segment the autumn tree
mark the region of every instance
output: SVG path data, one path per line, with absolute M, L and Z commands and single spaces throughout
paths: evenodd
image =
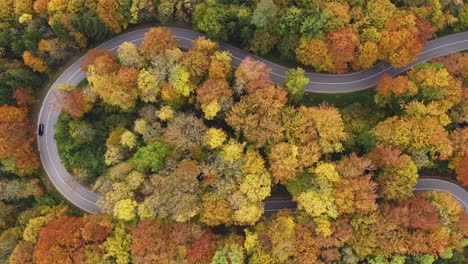
M 129 199 L 125 199 L 120 201 L 119 201 L 115 204 L 113 212 L 113 215 L 118 219 L 125 221 L 131 221 L 135 219 L 136 218 L 135 209 L 137 205 L 137 202 L 133 200 Z
M 2 179 L 0 182 L 0 188 L 2 189 L 2 193 L 0 195 L 0 200 L 5 201 L 12 201 L 26 198 L 30 196 L 35 196 L 40 197 L 43 193 L 42 188 L 38 185 L 39 181 L 38 179 L 27 180 L 25 179 L 12 180 Z
M 68 114 L 73 118 L 78 118 L 84 115 L 88 111 L 89 111 L 91 106 L 89 102 L 86 100 L 85 95 L 82 89 L 74 87 L 70 89 L 65 90 L 58 87 L 54 94 L 54 98 L 53 107 L 59 109 Z
M 167 223 L 157 220 L 141 220 L 131 231 L 131 245 L 132 261 L 135 263 L 147 263 L 156 262 L 167 263 L 181 261 L 201 261 L 201 263 L 208 263 L 211 259 L 214 253 L 213 247 L 215 247 L 217 238 L 208 230 L 203 230 L 197 225 L 190 223 Z M 184 248 L 184 250 L 179 249 Z
M 315 126 L 318 133 L 321 150 L 324 153 L 341 152 L 343 149 L 342 142 L 347 139 L 347 135 L 344 130 L 344 126 L 343 121 L 341 115 L 337 109 L 331 106 L 325 105 L 321 105 L 310 109 L 310 114 Z
M 122 68 L 117 74 L 115 73 L 103 74 L 101 75 L 94 71 L 94 67 L 91 67 L 88 73 L 88 79 L 93 91 L 105 102 L 111 105 L 118 106 L 125 110 L 127 110 L 135 105 L 138 94 L 135 84 L 137 76 L 130 75 L 133 70 L 127 72 L 126 68 Z
M 198 183 L 197 177 L 200 173 L 198 165 L 192 161 L 182 161 L 172 174 L 166 177 L 158 175 L 154 175 L 153 180 L 156 186 L 155 192 L 150 196 L 146 197 L 143 205 L 153 211 L 155 216 L 163 218 L 171 218 L 178 222 L 186 222 L 197 214 L 199 210 Z
M 348 63 L 354 59 L 355 50 L 359 43 L 359 39 L 357 34 L 354 29 L 350 28 L 340 29 L 334 30 L 327 34 L 327 42 L 329 49 L 329 53 L 332 59 L 335 66 L 335 71 L 338 73 L 342 73 L 347 72 L 348 67 Z
M 379 57 L 378 45 L 375 42 L 371 41 L 367 41 L 358 46 L 357 53 L 354 58 L 351 65 L 354 70 L 364 69 L 372 67 L 375 64 Z
M 134 43 L 126 42 L 125 42 L 120 45 L 118 49 L 117 56 L 121 65 L 124 67 L 130 67 L 139 68 L 143 66 L 144 60 L 144 58 L 140 56 L 138 48 Z
M 128 21 L 125 16 L 126 14 L 124 13 L 125 9 L 124 1 L 110 0 L 98 0 L 96 8 L 96 12 L 102 22 L 103 22 L 115 33 L 119 33 L 128 26 Z
M 23 54 L 23 60 L 25 64 L 26 65 L 32 69 L 33 71 L 41 73 L 45 73 L 48 69 L 48 68 L 45 62 L 40 58 L 35 56 L 28 51 L 25 51 Z
M 358 157 L 352 153 L 349 157 L 345 157 L 336 164 L 335 168 L 340 176 L 340 178 L 335 185 L 335 200 L 338 210 L 341 214 L 348 213 L 369 214 L 377 209 L 377 202 L 376 204 L 377 195 L 376 190 L 378 185 L 372 179 L 373 174 L 370 172 L 373 168 L 371 161 L 364 158 Z
M 294 145 L 290 145 L 283 142 L 273 146 L 269 157 L 270 165 L 270 169 L 275 182 L 282 183 L 286 183 L 296 177 L 296 174 L 302 172 L 303 168 L 300 163 L 298 156 L 298 147 Z
M 21 176 L 29 175 L 36 171 L 39 166 L 39 160 L 32 147 L 33 140 L 31 132 L 31 125 L 28 116 L 27 109 L 4 105 L 0 107 L 0 159 L 3 165 L 6 170 L 17 174 Z
M 305 65 L 309 65 L 313 67 L 317 71 L 324 71 L 333 72 L 335 68 L 332 57 L 328 54 L 330 54 L 329 48 L 326 41 L 321 39 L 314 38 L 309 40 L 305 38 L 301 38 L 299 47 L 296 50 L 296 56 L 299 61 Z
M 423 49 L 426 39 L 422 39 L 419 35 L 416 25 L 416 17 L 413 15 L 401 15 L 396 17 L 393 17 L 391 21 L 387 22 L 385 27 L 381 33 L 381 39 L 379 43 L 380 58 L 388 60 L 394 67 L 402 67 L 416 60 L 418 55 Z
M 305 187 L 299 194 L 293 195 L 293 199 L 298 202 L 298 209 L 304 210 L 309 216 L 313 217 L 313 221 L 317 225 L 316 232 L 325 236 L 329 236 L 332 234 L 331 225 L 331 220 L 337 218 L 339 214 L 337 207 L 335 203 L 335 199 L 333 192 L 336 183 L 340 178 L 340 176 L 335 169 L 334 165 L 330 163 L 319 163 L 316 167 L 309 170 L 309 172 L 315 174 L 314 183 L 306 185 Z
M 87 54 L 83 62 L 80 67 L 82 71 L 88 72 L 89 66 L 93 66 L 96 73 L 100 75 L 102 74 L 114 72 L 118 70 L 119 68 L 116 57 L 107 50 L 99 50 L 91 49 Z
M 210 58 L 210 64 L 208 70 L 208 77 L 212 79 L 226 79 L 231 76 L 232 67 L 231 64 L 232 59 L 231 56 L 230 52 L 226 51 L 220 52 L 222 51 L 217 51 L 213 53 L 213 54 Z
M 200 208 L 200 220 L 205 224 L 209 226 L 215 226 L 223 224 L 227 225 L 231 225 L 233 220 L 232 219 L 233 210 L 230 206 L 226 198 L 221 195 L 207 195 L 202 197 Z
M 206 119 L 213 119 L 217 115 L 219 111 L 226 110 L 226 108 L 230 107 L 232 103 L 232 97 L 231 99 L 232 92 L 227 81 L 223 79 L 208 79 L 199 86 L 196 90 L 197 97 L 197 101 L 200 103 Z M 217 106 L 215 111 L 209 111 L 212 109 L 211 105 L 214 104 Z
M 93 249 L 93 245 L 100 245 L 107 237 L 110 222 L 99 216 L 97 217 L 83 217 L 79 218 L 75 217 L 64 216 L 56 220 L 52 221 L 40 230 L 38 242 L 34 249 L 34 263 L 47 263 L 55 259 L 65 263 L 73 261 L 86 262 L 90 261 L 89 257 L 90 257 Z M 90 239 L 82 233 L 83 231 L 88 232 L 89 224 L 90 224 L 97 220 L 101 222 L 96 225 L 93 231 L 100 232 L 102 228 L 104 232 L 102 237 L 95 233 L 95 239 Z
M 468 128 L 458 128 L 451 133 L 452 145 L 454 145 L 454 154 L 451 160 L 451 164 L 448 166 L 455 169 L 455 171 L 457 180 L 465 186 L 468 185 L 468 171 L 466 165 L 468 161 Z
M 14 91 L 13 96 L 15 99 L 18 105 L 22 107 L 26 107 L 31 105 L 35 103 L 38 100 L 34 97 L 33 90 L 29 87 L 25 88 L 19 88 Z
M 144 38 L 141 45 L 141 52 L 145 57 L 150 58 L 155 55 L 162 52 L 167 49 L 171 49 L 176 48 L 177 42 L 175 38 L 167 29 L 162 27 L 152 28 L 147 32 L 145 33 Z
M 118 224 L 114 231 L 113 236 L 109 237 L 102 245 L 106 252 L 105 257 L 109 258 L 110 257 L 115 259 L 116 263 L 120 264 L 129 263 L 131 258 L 130 252 L 131 246 L 131 237 L 128 233 L 124 224 Z
M 9 263 L 13 264 L 32 263 L 33 257 L 33 244 L 22 240 L 17 244 L 9 258 Z
M 369 157 L 381 171 L 377 175 L 377 181 L 379 185 L 381 194 L 385 199 L 390 200 L 402 201 L 411 196 L 418 177 L 416 166 L 409 156 L 402 154 L 400 149 L 391 147 L 386 147 L 378 146 L 369 153 Z
M 217 250 L 214 256 L 211 263 L 216 264 L 228 263 L 239 264 L 244 263 L 244 256 L 242 247 L 237 244 L 233 244 L 225 245 L 225 246 Z
M 281 110 L 286 105 L 286 92 L 280 87 L 271 85 L 261 89 L 255 90 L 253 93 L 241 98 L 240 102 L 233 105 L 226 118 L 226 122 L 235 130 L 238 135 L 242 132 L 245 138 L 256 146 L 259 147 L 266 143 L 273 144 L 281 141 L 283 137 L 282 133 L 283 129 L 280 118 Z
M 178 151 L 186 150 L 190 150 L 194 151 L 202 146 L 205 133 L 207 128 L 200 119 L 191 114 L 186 115 L 184 114 L 180 114 L 172 119 L 169 123 L 163 134 L 163 141 L 174 149 Z
M 414 117 L 405 117 L 401 118 L 395 117 L 391 117 L 379 123 L 373 130 L 373 132 L 376 137 L 377 142 L 386 145 L 391 145 L 396 146 L 414 155 L 419 152 L 428 156 L 431 160 L 440 159 L 448 159 L 452 153 L 453 150 L 449 143 L 448 133 L 445 130 L 436 117 L 427 116 L 422 118 Z M 424 162 L 421 166 L 428 166 Z
M 271 85 L 272 83 L 269 77 L 269 73 L 271 70 L 267 68 L 266 64 L 260 61 L 252 59 L 251 57 L 247 57 L 247 58 L 243 60 L 236 70 L 235 74 L 236 78 L 236 93 L 241 94 L 244 89 L 249 94 L 253 93 L 257 90 Z

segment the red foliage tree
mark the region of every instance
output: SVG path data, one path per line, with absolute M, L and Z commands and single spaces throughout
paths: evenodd
M 203 260 L 210 260 L 209 255 L 210 247 L 214 248 L 212 243 L 212 239 L 213 237 L 212 233 L 206 230 L 200 238 L 193 243 L 189 249 L 188 248 L 187 254 L 189 261 L 193 262 L 197 262 Z

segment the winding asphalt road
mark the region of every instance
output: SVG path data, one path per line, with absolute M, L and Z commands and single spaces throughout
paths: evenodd
M 44 169 L 55 186 L 68 200 L 81 209 L 90 213 L 97 213 L 102 210 L 95 204 L 100 196 L 80 185 L 66 170 L 60 160 L 54 135 L 54 126 L 61 112 L 51 107 L 55 91 L 58 84 L 66 83 L 76 85 L 86 78 L 86 73 L 79 69 L 85 57 L 81 57 L 62 73 L 49 90 L 43 102 L 39 116 L 38 124 L 42 123 L 45 127 L 44 135 L 37 138 L 40 156 Z M 387 63 L 381 63 L 370 69 L 348 74 L 338 75 L 311 73 L 305 73 L 310 80 L 306 87 L 306 91 L 318 93 L 344 93 L 362 90 L 372 87 L 385 72 L 393 76 L 405 71 L 414 65 L 432 58 L 468 49 L 468 31 L 429 41 L 417 61 L 403 68 L 395 69 Z M 438 190 L 449 192 L 460 201 L 468 213 L 468 192 L 454 183 L 436 179 L 423 179 L 418 180 L 415 191 Z M 288 69 L 252 55 L 228 44 L 221 43 L 219 47 L 232 53 L 232 65 L 236 68 L 245 57 L 250 56 L 263 61 L 271 68 L 270 76 L 273 81 L 280 84 L 284 83 L 285 73 Z M 142 29 L 120 35 L 100 45 L 97 49 L 107 49 L 115 53 L 118 47 L 124 42 L 130 42 L 140 45 L 145 33 L 149 29 Z M 186 49 L 191 47 L 193 41 L 204 35 L 187 29 L 177 28 L 169 28 L 178 41 L 179 46 Z M 265 202 L 265 213 L 269 214 L 283 208 L 295 208 L 296 204 L 287 197 L 281 196 L 269 197 Z

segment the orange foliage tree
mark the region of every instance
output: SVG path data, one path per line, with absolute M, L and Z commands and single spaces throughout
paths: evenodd
M 39 165 L 38 157 L 32 147 L 32 143 L 34 142 L 31 131 L 31 125 L 28 116 L 28 110 L 25 108 L 20 108 L 12 106 L 4 105 L 0 107 L 0 159 L 9 164 L 13 165 L 12 172 L 14 172 L 21 176 L 30 175 L 38 169 Z
M 335 71 L 338 73 L 342 73 L 347 72 L 348 67 L 348 63 L 354 60 L 355 50 L 359 43 L 358 33 L 352 28 L 348 27 L 348 28 L 334 30 L 327 34 L 327 40 L 329 49 L 329 53 L 333 60 L 335 67 Z
M 97 5 L 96 12 L 100 19 L 111 29 L 116 33 L 120 33 L 123 29 L 127 27 L 128 23 L 126 23 L 124 16 L 119 10 L 120 6 L 120 1 L 116 0 L 99 0 Z
M 281 87 L 272 85 L 265 88 L 256 90 L 255 92 L 241 98 L 241 100 L 232 107 L 226 118 L 226 122 L 240 135 L 241 131 L 246 139 L 257 147 L 259 147 L 267 143 L 273 144 L 281 141 L 284 137 L 283 132 L 284 129 L 281 120 L 281 110 L 286 105 L 287 99 L 287 92 Z
M 90 66 L 93 66 L 96 73 L 101 74 L 113 72 L 117 71 L 119 68 L 119 64 L 117 63 L 117 59 L 115 55 L 111 54 L 108 50 L 99 50 L 91 49 L 87 54 L 81 66 L 81 70 L 87 72 Z
M 45 73 L 48 69 L 47 65 L 46 64 L 43 60 L 38 57 L 35 56 L 28 51 L 25 51 L 23 54 L 23 59 L 24 63 L 34 71 L 41 73 Z
M 37 244 L 34 248 L 34 256 L 33 254 L 34 263 L 44 264 L 56 261 L 60 263 L 83 263 L 85 260 L 92 261 L 89 257 L 93 254 L 103 254 L 99 247 L 106 239 L 110 232 L 111 224 L 106 216 L 98 215 L 94 216 L 87 216 L 79 218 L 75 217 L 65 216 L 50 222 L 39 231 L 39 236 Z
M 132 240 L 131 251 L 133 257 L 132 259 L 134 263 L 166 263 L 177 262 L 178 259 L 185 259 L 189 257 L 194 260 L 199 260 L 204 259 L 209 261 L 213 257 L 214 252 L 212 243 L 216 242 L 212 234 L 208 231 L 204 231 L 199 227 L 190 223 L 180 223 L 166 224 L 156 220 L 142 220 L 138 225 L 134 227 L 131 233 Z M 182 252 L 178 249 L 182 247 L 189 247 L 188 251 Z
M 177 41 L 175 37 L 169 32 L 169 30 L 163 27 L 158 27 L 156 28 L 152 28 L 147 32 L 145 33 L 144 38 L 141 45 L 141 52 L 145 57 L 150 58 L 154 55 L 159 53 L 167 49 L 172 49 L 177 47 Z

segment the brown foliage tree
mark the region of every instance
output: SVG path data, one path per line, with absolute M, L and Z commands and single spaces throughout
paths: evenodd
M 266 65 L 266 64 L 260 61 L 252 59 L 251 57 L 246 57 L 241 63 L 238 67 L 235 73 L 236 78 L 240 79 L 241 82 L 246 83 L 246 90 L 249 94 L 254 92 L 255 90 L 263 88 L 271 85 L 272 83 L 269 76 L 270 69 Z
M 468 155 L 466 154 L 461 157 L 455 159 L 454 166 L 455 164 L 456 179 L 465 186 L 468 186 Z
M 31 105 L 38 101 L 36 99 L 34 96 L 32 89 L 29 87 L 25 88 L 19 88 L 14 91 L 13 96 L 16 100 L 18 105 L 22 107 L 26 107 Z
M 282 87 L 274 86 L 269 86 L 265 88 L 257 90 L 253 93 L 241 98 L 240 102 L 236 103 L 231 109 L 226 118 L 227 123 L 240 135 L 241 130 L 245 138 L 256 146 L 259 147 L 267 143 L 273 144 L 279 142 L 284 138 L 283 131 L 283 126 L 281 120 L 281 111 L 284 107 L 287 101 L 287 93 Z
M 33 257 L 33 244 L 26 241 L 22 240 L 17 245 L 14 250 L 9 259 L 9 264 L 21 264 L 32 263 Z
M 432 204 L 428 202 L 424 193 L 419 192 L 415 194 L 415 195 L 404 203 L 403 206 L 409 206 L 409 227 L 411 228 L 424 230 L 431 231 L 435 231 L 440 228 L 438 211 L 436 209 Z
M 75 256 L 74 255 L 75 249 L 81 247 L 84 241 L 78 235 L 83 225 L 83 219 L 74 217 L 64 216 L 56 220 L 52 221 L 39 231 L 39 239 L 37 244 L 34 249 L 34 263 L 50 263 L 56 261 L 63 263 L 71 263 Z
M 208 104 L 214 100 L 218 100 L 217 101 L 223 97 L 229 97 L 232 95 L 232 91 L 229 87 L 229 83 L 224 79 L 208 79 L 199 86 L 196 91 L 197 97 L 197 101 L 201 104 Z

